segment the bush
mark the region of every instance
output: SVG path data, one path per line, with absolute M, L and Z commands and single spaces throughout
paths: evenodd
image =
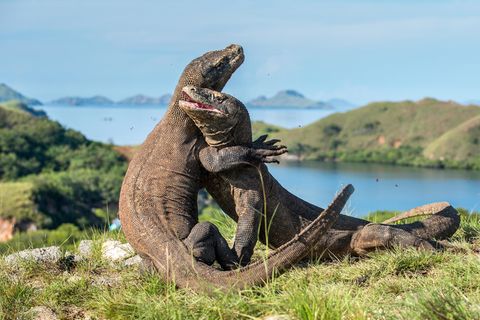
M 103 218 L 99 217 L 96 213 L 96 209 L 111 209 L 115 212 L 123 176 L 123 170 L 114 170 L 110 172 L 99 172 L 98 170 L 82 169 L 69 171 L 54 173 L 47 173 L 32 178 L 34 186 L 33 197 L 38 209 L 45 217 L 41 227 L 51 228 L 55 228 L 64 223 L 72 223 L 82 228 L 89 226 L 99 226 L 105 224 L 107 217 Z

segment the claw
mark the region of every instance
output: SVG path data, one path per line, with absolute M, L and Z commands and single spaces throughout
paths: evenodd
M 268 158 L 264 158 L 263 157 L 262 162 L 267 163 L 274 163 L 278 164 L 280 163 L 277 159 L 266 157 Z
M 273 145 L 281 141 L 282 140 L 277 139 L 274 139 L 266 141 L 263 143 L 266 145 Z

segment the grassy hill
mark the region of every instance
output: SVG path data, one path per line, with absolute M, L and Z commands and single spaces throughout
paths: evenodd
M 122 180 L 127 166 L 126 159 L 113 149 L 113 146 L 91 141 L 76 131 L 62 127 L 59 123 L 49 120 L 46 116 L 39 117 L 26 106 L 16 103 L 0 104 L 0 218 L 16 218 L 18 223 L 27 222 L 35 223 L 38 227 L 55 228 L 64 223 L 73 223 L 80 227 L 103 224 L 108 218 L 103 210 L 110 210 L 114 213 Z
M 461 167 L 472 169 L 480 169 L 480 106 L 464 106 L 450 101 L 445 102 L 427 98 L 416 102 L 411 101 L 395 102 L 378 102 L 344 113 L 337 113 L 302 128 L 277 130 L 274 135 L 287 144 L 291 153 L 296 154 L 302 159 L 392 163 L 405 165 Z
M 436 159 L 444 158 L 462 161 L 474 157 L 480 157 L 480 115 L 479 115 L 462 123 L 456 127 L 448 131 L 428 145 L 424 152 L 425 157 Z
M 1 107 L 5 110 L 7 110 L 25 114 L 34 116 L 39 117 L 46 117 L 46 113 L 44 111 L 31 108 L 26 104 L 18 100 L 11 100 L 9 101 L 3 102 L 1 103 Z

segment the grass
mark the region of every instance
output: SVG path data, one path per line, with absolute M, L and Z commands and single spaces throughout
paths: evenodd
M 216 292 L 210 295 L 200 294 L 177 288 L 163 281 L 155 274 L 109 264 L 101 259 L 99 244 L 107 238 L 114 238 L 124 241 L 123 234 L 97 232 L 91 235 L 96 244 L 93 257 L 80 263 L 72 270 L 66 271 L 58 266 L 25 265 L 21 268 L 12 269 L 0 261 L 0 319 L 25 319 L 27 310 L 36 306 L 47 306 L 61 318 L 72 319 L 90 315 L 93 319 L 260 319 L 270 315 L 286 315 L 294 319 L 480 319 L 480 219 L 478 215 L 468 215 L 462 222 L 461 228 L 452 241 L 464 250 L 449 250 L 442 252 L 427 252 L 397 249 L 389 251 L 372 253 L 369 257 L 362 259 L 347 257 L 337 261 L 302 264 L 282 275 L 274 278 L 267 285 L 237 292 L 222 293 Z M 234 224 L 215 210 L 209 209 L 202 218 L 215 222 L 227 238 L 231 238 L 234 231 Z M 261 258 L 264 247 L 259 246 L 255 254 Z

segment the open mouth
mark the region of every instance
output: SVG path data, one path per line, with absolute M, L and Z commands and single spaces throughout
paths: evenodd
M 211 105 L 203 103 L 196 101 L 187 94 L 186 92 L 182 91 L 182 98 L 180 102 L 183 106 L 187 106 L 188 108 L 200 110 L 205 110 L 219 113 L 223 113 L 222 111 L 218 109 Z

